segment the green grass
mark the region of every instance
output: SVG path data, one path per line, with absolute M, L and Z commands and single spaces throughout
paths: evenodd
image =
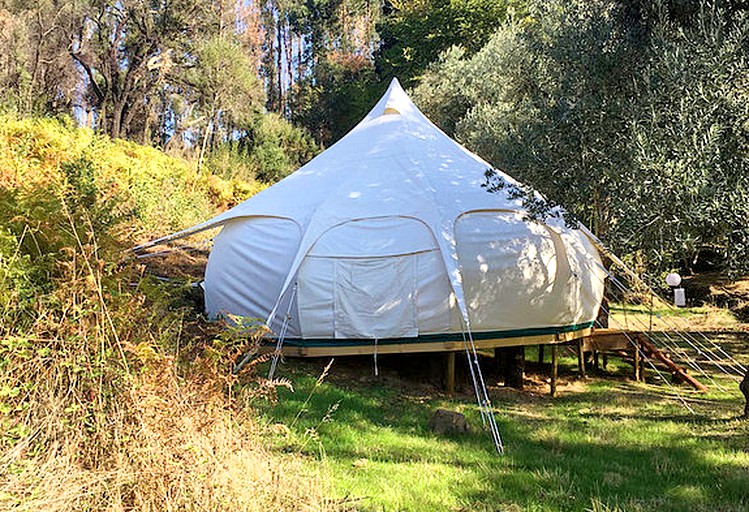
M 680 387 L 697 414 L 691 415 L 652 373 L 648 384 L 626 380 L 627 364 L 610 361 L 611 376 L 578 382 L 573 379 L 573 358 L 563 357 L 560 370 L 568 377 L 560 383 L 560 396 L 553 399 L 546 395 L 542 372 L 534 376 L 536 384 L 530 391 L 516 392 L 495 386 L 496 376 L 489 379 L 498 421 L 506 447 L 506 456 L 498 457 L 476 411 L 470 387 L 463 386 L 463 393 L 451 400 L 421 378 L 397 377 L 393 364 L 399 365 L 401 374 L 411 373 L 403 365 L 423 363 L 423 359 L 394 363 L 395 358 L 380 362 L 384 377 L 372 378 L 371 361 L 337 360 L 322 385 L 316 384 L 324 362 L 287 361 L 280 373 L 294 381 L 295 391 L 280 390 L 278 403 L 253 403 L 267 424 L 284 423 L 290 432 L 273 436 L 276 450 L 303 454 L 310 468 L 328 481 L 335 496 L 353 510 L 472 510 L 591 510 L 728 511 L 749 510 L 749 483 L 748 422 L 736 418 L 743 404 L 734 383 L 729 394 L 712 391 L 704 396 Z M 440 406 L 465 413 L 475 431 L 464 436 L 437 437 L 426 427 L 431 413 Z M 535 360 L 535 349 L 528 349 L 527 360 Z
M 671 330 L 675 328 L 679 330 L 701 330 L 706 331 L 735 330 L 741 328 L 741 324 L 730 310 L 708 305 L 696 307 L 675 308 L 664 304 L 656 304 L 651 317 L 649 305 L 639 305 L 616 303 L 611 305 L 612 318 L 610 322 L 610 328 L 625 328 L 635 330 L 648 330 L 651 325 L 654 330 Z

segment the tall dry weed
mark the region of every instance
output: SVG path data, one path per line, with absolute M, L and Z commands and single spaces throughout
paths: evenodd
M 237 356 L 248 345 L 248 334 L 201 321 L 176 288 L 167 291 L 146 276 L 136 261 L 122 262 L 123 251 L 144 228 L 136 209 L 121 206 L 130 200 L 103 186 L 99 168 L 88 160 L 37 158 L 45 168 L 0 143 L 0 149 L 12 155 L 23 175 L 53 176 L 32 185 L 0 187 L 0 510 L 56 511 L 79 510 L 319 510 L 327 508 L 320 478 L 305 474 L 299 459 L 268 452 L 251 410 L 246 408 L 247 398 L 273 389 L 253 375 L 253 363 L 237 375 L 231 373 Z M 39 137 L 25 137 L 27 128 L 13 125 L 14 135 L 31 149 L 40 147 Z M 44 145 L 61 149 L 61 143 Z
M 144 281 L 136 290 L 103 288 L 95 244 L 83 245 L 67 264 L 66 286 L 57 288 L 53 294 L 58 307 L 40 311 L 32 329 L 22 334 L 2 333 L 2 420 L 5 432 L 0 469 L 0 509 L 33 510 L 303 510 L 324 508 L 324 490 L 316 477 L 301 477 L 301 464 L 291 458 L 272 455 L 263 446 L 251 412 L 238 404 L 245 402 L 240 395 L 265 390 L 252 384 L 253 374 L 232 375 L 231 369 L 240 341 L 220 336 L 217 327 L 187 320 L 164 303 L 139 291 L 149 285 Z M 137 278 L 137 268 L 126 269 L 131 279 Z

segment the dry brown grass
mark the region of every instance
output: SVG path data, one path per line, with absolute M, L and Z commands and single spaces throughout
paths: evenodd
M 324 500 L 325 489 L 319 476 L 304 474 L 301 460 L 268 452 L 247 403 L 247 398 L 274 391 L 253 374 L 253 363 L 237 377 L 231 373 L 235 359 L 248 344 L 248 334 L 201 321 L 175 302 L 175 289 L 166 290 L 143 278 L 143 268 L 132 262 L 119 269 L 109 269 L 94 236 L 77 238 L 75 246 L 65 248 L 56 265 L 55 285 L 47 297 L 39 297 L 27 314 L 34 318 L 30 323 L 9 315 L 0 327 L 0 421 L 4 429 L 0 441 L 0 509 L 57 511 L 78 510 L 247 510 L 326 510 L 333 507 Z
M 289 457 L 280 458 L 265 449 L 251 417 L 245 413 L 236 413 L 213 382 L 177 378 L 170 358 L 159 358 L 148 363 L 128 384 L 124 396 L 118 397 L 116 409 L 109 414 L 98 436 L 66 423 L 66 415 L 55 406 L 56 399 L 40 405 L 49 412 L 36 424 L 33 432 L 4 454 L 0 476 L 2 483 L 0 505 L 3 509 L 64 511 L 69 510 L 242 510 L 251 511 L 282 510 L 324 510 L 324 489 L 316 477 L 302 477 L 299 461 Z M 107 446 L 91 446 L 103 441 Z

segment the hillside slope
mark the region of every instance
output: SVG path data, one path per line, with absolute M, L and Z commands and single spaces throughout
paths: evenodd
M 143 276 L 143 267 L 125 255 L 135 242 L 191 225 L 248 196 L 261 186 L 226 181 L 206 173 L 199 174 L 191 163 L 133 143 L 98 136 L 63 119 L 16 119 L 0 116 L 0 483 L 0 508 L 23 510 L 262 510 L 322 507 L 322 489 L 314 478 L 299 478 L 299 462 L 267 453 L 252 417 L 243 406 L 250 397 L 267 392 L 249 370 L 239 377 L 230 377 L 231 360 L 246 341 L 198 320 L 178 288 L 167 292 Z

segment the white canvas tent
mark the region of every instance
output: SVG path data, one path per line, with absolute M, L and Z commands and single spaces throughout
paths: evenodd
M 204 285 L 206 310 L 213 318 L 223 313 L 268 319 L 272 333 L 283 332 L 286 347 L 298 347 L 299 354 L 322 355 L 346 347 L 356 347 L 355 353 L 371 352 L 376 343 L 383 353 L 389 345 L 408 351 L 461 348 L 443 343 L 460 342 L 468 330 L 476 340 L 492 340 L 493 346 L 512 343 L 518 337 L 541 336 L 540 340 L 560 340 L 560 334 L 583 333 L 595 320 L 603 293 L 599 256 L 591 241 L 580 231 L 568 228 L 560 219 L 543 224 L 525 220 L 522 203 L 481 187 L 490 165 L 445 135 L 420 112 L 395 80 L 369 114 L 345 137 L 285 179 L 234 208 L 202 224 L 151 243 L 140 249 L 222 225 L 208 260 Z M 509 183 L 515 183 L 508 175 L 499 175 Z

